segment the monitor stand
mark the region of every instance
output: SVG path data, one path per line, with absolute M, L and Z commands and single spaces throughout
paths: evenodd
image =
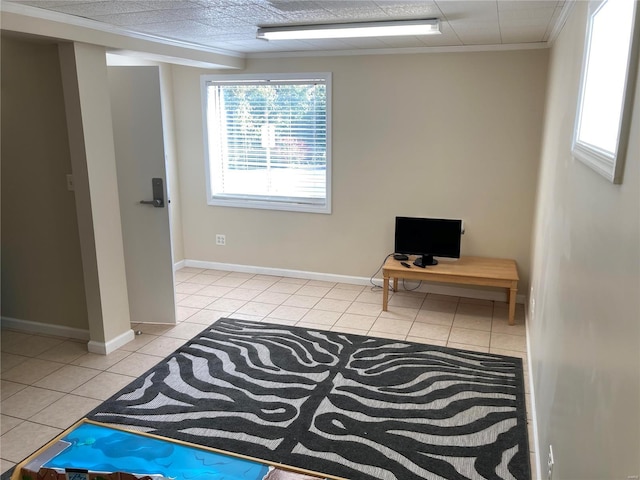
M 424 268 L 427 266 L 433 266 L 438 264 L 438 261 L 433 258 L 433 255 L 429 254 L 423 254 L 425 255 L 418 256 L 413 263 L 414 263 L 414 265 L 419 267 Z

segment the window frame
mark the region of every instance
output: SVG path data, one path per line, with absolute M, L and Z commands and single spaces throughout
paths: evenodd
M 585 99 L 585 88 L 590 58 L 590 50 L 595 19 L 605 3 L 612 0 L 592 0 L 589 4 L 588 20 L 586 29 L 579 91 L 572 143 L 572 155 L 614 184 L 621 184 L 622 180 L 630 130 L 630 124 L 638 64 L 639 43 L 636 32 L 640 23 L 640 8 L 637 1 L 633 2 L 633 13 L 631 23 L 631 32 L 627 55 L 625 78 L 621 101 L 621 111 L 618 119 L 618 130 L 615 151 L 611 152 L 597 146 L 579 140 L 580 129 Z
M 201 95 L 203 130 L 207 204 L 211 206 L 218 206 L 299 212 L 332 214 L 332 162 L 331 157 L 332 133 L 331 129 L 332 121 L 331 109 L 332 101 L 332 72 L 298 72 L 294 73 L 237 74 L 211 74 L 201 75 Z M 325 199 L 324 203 L 300 203 L 291 201 L 273 200 L 268 196 L 260 195 L 248 195 L 242 198 L 235 196 L 214 195 L 212 191 L 211 178 L 211 160 L 209 156 L 209 137 L 207 115 L 207 86 L 208 82 L 223 81 L 227 82 L 240 81 L 259 81 L 310 80 L 321 79 L 325 81 L 326 95 L 326 146 Z

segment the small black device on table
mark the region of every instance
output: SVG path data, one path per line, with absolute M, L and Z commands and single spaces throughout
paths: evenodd
M 434 256 L 454 258 L 460 258 L 460 253 L 462 226 L 462 220 L 427 218 L 403 217 L 396 217 L 395 234 L 395 250 L 394 259 L 402 260 L 395 255 L 418 255 L 413 264 L 422 268 L 438 264 Z

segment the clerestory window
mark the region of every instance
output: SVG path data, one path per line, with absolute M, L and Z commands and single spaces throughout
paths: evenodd
M 599 0 L 590 2 L 589 18 L 586 35 L 579 101 L 577 112 L 572 151 L 574 156 L 614 183 L 621 183 L 629 132 L 631 109 L 638 58 L 638 35 L 634 35 L 634 25 L 638 16 L 638 2 L 633 0 Z

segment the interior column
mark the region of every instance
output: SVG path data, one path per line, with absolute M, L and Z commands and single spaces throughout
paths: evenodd
M 94 353 L 107 354 L 134 338 L 134 333 L 131 329 L 124 258 L 113 133 L 105 51 L 104 47 L 78 43 L 59 44 L 60 61 L 69 139 L 86 295 L 90 338 L 88 349 Z

